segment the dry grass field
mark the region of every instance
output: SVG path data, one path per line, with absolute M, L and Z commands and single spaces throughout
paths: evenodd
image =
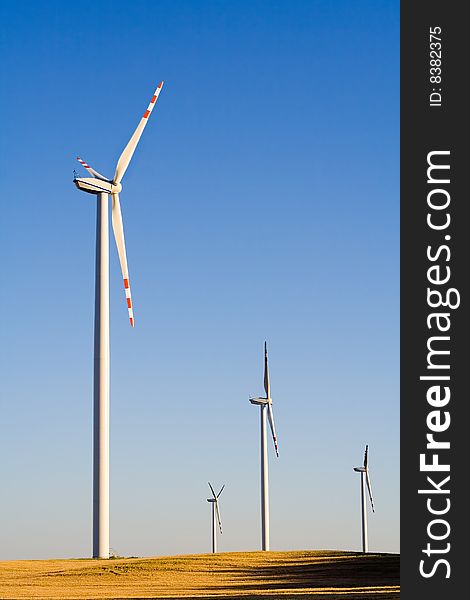
M 53 600 L 58 599 L 137 599 L 150 598 L 170 600 L 184 598 L 217 598 L 247 600 L 270 598 L 300 600 L 310 598 L 330 600 L 366 600 L 371 598 L 385 600 L 399 598 L 399 554 L 373 554 L 363 555 L 350 552 L 322 551 L 291 551 L 287 552 L 245 552 L 151 558 L 120 558 L 105 560 L 78 559 L 60 560 L 11 561 L 0 562 L 0 598 L 17 600 L 29 598 Z

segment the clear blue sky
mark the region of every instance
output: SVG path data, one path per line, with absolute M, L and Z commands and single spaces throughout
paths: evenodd
M 247 398 L 262 393 L 263 341 L 269 340 L 272 391 L 281 458 L 276 459 L 270 445 L 271 549 L 360 549 L 359 477 L 351 468 L 361 463 L 365 443 L 370 444 L 370 468 L 377 512 L 370 517 L 370 549 L 385 551 L 399 550 L 399 369 L 398 365 L 399 271 L 399 1 L 141 1 L 47 2 L 1 3 L 1 62 L 2 294 L 0 559 L 87 556 L 91 553 L 92 396 L 95 200 L 71 184 L 78 154 L 109 177 L 160 79 L 166 83 L 124 180 L 121 198 L 136 319 L 135 331 L 129 326 L 117 253 L 111 244 L 111 548 L 121 555 L 155 555 L 210 551 L 210 511 L 207 481 L 227 487 L 220 499 L 224 533 L 219 543 L 221 551 L 259 549 L 259 414 Z

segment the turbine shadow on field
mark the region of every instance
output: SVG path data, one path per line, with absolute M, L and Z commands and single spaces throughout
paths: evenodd
M 371 555 L 352 555 L 330 556 L 307 561 L 278 562 L 274 561 L 267 565 L 245 566 L 232 573 L 232 582 L 228 587 L 211 587 L 212 591 L 230 590 L 232 599 L 241 598 L 247 599 L 261 597 L 255 593 L 264 590 L 279 590 L 283 599 L 292 598 L 300 599 L 312 596 L 312 589 L 316 598 L 325 597 L 331 598 L 337 595 L 351 600 L 356 597 L 367 598 L 376 596 L 382 599 L 399 597 L 399 591 L 387 588 L 399 587 L 399 555 Z M 292 594 L 285 593 L 288 589 Z M 309 588 L 308 593 L 304 588 Z
M 352 556 L 330 557 L 306 563 L 305 562 L 279 565 L 267 565 L 241 568 L 233 577 L 241 579 L 240 583 L 229 586 L 234 590 L 239 589 L 240 591 L 265 589 L 274 587 L 278 589 L 287 588 L 303 588 L 307 587 L 322 588 L 331 586 L 331 582 L 335 580 L 335 588 L 352 588 L 368 586 L 399 586 L 399 571 L 400 559 L 398 555 L 379 555 L 381 561 L 377 561 L 378 555 L 371 554 L 366 556 Z

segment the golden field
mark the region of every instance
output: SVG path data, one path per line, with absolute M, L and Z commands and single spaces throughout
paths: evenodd
M 367 554 L 333 551 L 290 551 L 286 552 L 244 552 L 149 558 L 115 558 L 107 560 L 80 559 L 0 561 L 0 598 L 17 600 L 29 598 L 53 600 L 58 599 L 137 599 L 150 598 L 170 600 L 184 598 L 220 598 L 245 600 L 271 598 L 302 600 L 313 597 L 317 600 L 366 600 L 372 598 L 383 600 L 399 598 L 399 554 Z

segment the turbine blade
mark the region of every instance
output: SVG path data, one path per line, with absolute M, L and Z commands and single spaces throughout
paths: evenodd
M 98 179 L 108 182 L 110 182 L 110 180 L 102 175 L 96 171 L 89 165 L 79 157 L 77 157 L 78 162 L 87 170 L 90 174 Z
M 375 512 L 372 494 L 371 487 L 371 485 L 368 470 L 366 470 L 366 482 L 370 499 L 372 510 L 374 512 Z
M 213 496 L 215 500 L 216 498 L 217 500 L 217 497 L 213 488 L 211 484 L 210 483 L 209 481 L 208 484 L 211 490 Z
M 267 344 L 265 340 L 265 360 L 264 381 L 264 386 L 267 398 L 270 398 L 270 382 L 269 378 L 268 361 Z
M 217 495 L 217 498 L 219 498 L 222 492 L 225 487 L 225 484 L 224 484 Z
M 222 529 L 220 513 L 219 508 L 218 501 L 216 498 L 215 503 L 215 504 L 217 516 L 220 532 L 222 535 Z
M 113 181 L 115 184 L 120 183 L 127 169 L 134 152 L 146 125 L 149 117 L 154 107 L 163 85 L 163 81 L 158 85 L 150 102 L 134 133 L 122 153 L 118 161 Z
M 129 316 L 131 326 L 134 327 L 133 304 L 132 306 L 131 292 L 130 288 L 126 252 L 124 236 L 121 210 L 119 198 L 119 194 L 112 194 L 112 225 L 122 271 L 123 278 Z
M 364 466 L 367 470 L 368 462 L 368 446 L 367 444 L 365 448 L 364 461 Z
M 277 457 L 279 457 L 278 447 L 276 434 L 274 422 L 274 418 L 271 404 L 268 404 L 268 418 L 272 434 L 275 450 Z

